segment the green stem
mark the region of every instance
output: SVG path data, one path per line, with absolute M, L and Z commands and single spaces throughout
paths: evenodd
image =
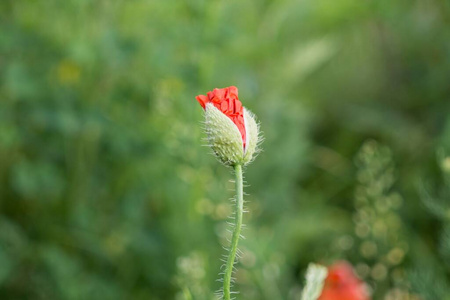
M 233 269 L 234 262 L 235 260 L 238 242 L 240 235 L 242 223 L 243 209 L 243 184 L 242 165 L 234 165 L 235 175 L 236 202 L 235 211 L 235 221 L 230 248 L 226 264 L 226 268 L 224 273 L 223 288 L 223 300 L 230 300 L 230 286 Z

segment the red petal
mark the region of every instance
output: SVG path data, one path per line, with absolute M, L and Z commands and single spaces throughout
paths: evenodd
M 203 109 L 205 109 L 206 103 L 208 103 L 208 99 L 209 100 L 207 96 L 203 95 L 198 95 L 196 98 L 198 102 L 199 102 Z
M 212 103 L 217 104 L 216 107 L 218 107 L 220 110 L 220 105 L 218 104 L 220 104 L 222 100 L 219 98 L 215 96 L 212 98 L 210 98 L 210 102 L 214 102 Z
M 220 108 L 222 112 L 227 112 L 229 107 L 228 108 L 228 103 L 225 101 L 224 101 L 220 104 Z
M 222 89 L 217 89 L 217 88 L 213 90 L 214 95 L 220 99 L 223 99 L 225 96 L 226 92 L 226 88 Z
M 238 91 L 237 87 L 233 86 L 230 86 L 228 89 L 228 90 L 230 94 L 234 94 L 236 95 L 236 99 L 238 95 Z
M 237 100 L 238 101 L 234 101 L 235 106 L 234 107 L 234 112 L 238 112 L 243 111 L 242 103 L 241 102 Z

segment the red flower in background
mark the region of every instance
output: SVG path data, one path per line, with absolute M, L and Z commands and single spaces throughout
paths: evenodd
M 369 296 L 364 283 L 358 279 L 354 273 L 352 266 L 348 263 L 344 261 L 336 263 L 328 268 L 328 275 L 326 279 L 322 293 L 318 300 L 370 300 Z
M 211 103 L 222 112 L 231 119 L 238 129 L 241 134 L 244 148 L 245 148 L 246 139 L 246 135 L 243 112 L 243 107 L 241 103 L 238 98 L 238 90 L 234 85 L 229 87 L 220 89 L 215 88 L 212 92 L 208 92 L 206 96 L 204 95 L 200 95 L 196 97 L 201 106 L 206 109 L 206 103 Z

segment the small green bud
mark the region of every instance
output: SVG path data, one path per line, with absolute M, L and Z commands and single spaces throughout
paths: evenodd
M 206 127 L 207 139 L 216 156 L 226 165 L 235 165 L 241 163 L 243 156 L 243 143 L 240 132 L 234 123 L 225 115 L 212 104 L 208 103 L 205 110 Z
M 244 108 L 244 121 L 246 133 L 246 144 L 245 149 L 241 135 L 235 123 L 212 104 L 208 103 L 205 108 L 205 126 L 207 135 L 207 139 L 209 144 L 220 161 L 226 165 L 232 166 L 238 164 L 245 165 L 252 161 L 256 152 L 259 139 L 259 127 L 255 120 L 254 115 Z

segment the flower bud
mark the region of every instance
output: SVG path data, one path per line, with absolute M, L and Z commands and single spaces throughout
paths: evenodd
M 222 89 L 215 89 L 211 92 L 208 92 L 207 96 L 203 95 L 197 96 L 197 100 L 205 110 L 205 127 L 209 144 L 220 161 L 227 165 L 246 165 L 253 159 L 257 150 L 259 139 L 259 127 L 253 114 L 243 107 L 237 96 L 238 91 L 236 87 L 229 87 Z

